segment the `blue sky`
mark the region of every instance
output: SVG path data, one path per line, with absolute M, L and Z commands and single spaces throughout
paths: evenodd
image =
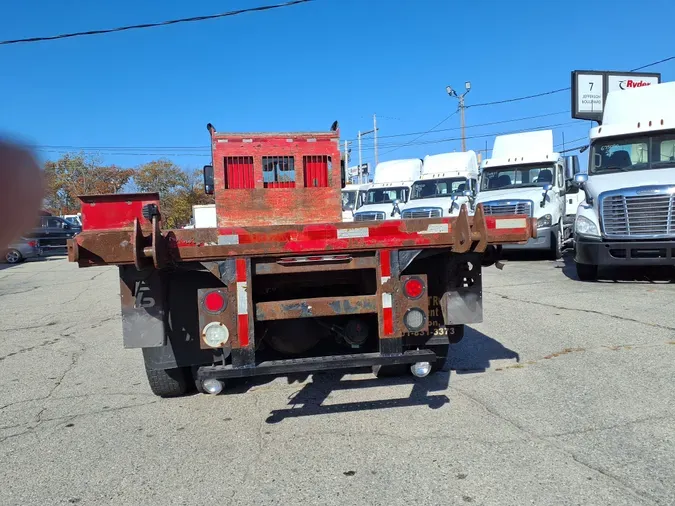
M 340 123 L 343 140 L 355 139 L 357 130 L 372 130 L 372 114 L 377 112 L 380 140 L 380 160 L 424 155 L 461 149 L 459 138 L 459 130 L 431 133 L 415 140 L 416 136 L 385 137 L 428 130 L 456 109 L 458 103 L 446 95 L 446 85 L 461 89 L 467 79 L 473 84 L 466 105 L 528 95 L 568 86 L 573 69 L 626 70 L 675 54 L 675 35 L 657 21 L 675 17 L 675 1 L 661 0 L 632 1 L 630 9 L 613 8 L 616 2 L 572 0 L 561 2 L 479 0 L 459 3 L 448 0 L 319 0 L 298 6 L 216 20 L 47 42 L 0 46 L 0 134 L 17 136 L 37 146 L 42 159 L 57 159 L 63 151 L 77 151 L 82 147 L 95 147 L 106 162 L 130 167 L 164 156 L 189 169 L 209 162 L 207 123 L 212 122 L 220 131 L 268 131 L 327 130 L 336 118 Z M 183 1 L 135 0 L 108 2 L 38 0 L 0 3 L 0 39 L 10 39 L 104 28 L 215 13 L 277 2 L 273 0 Z M 571 120 L 569 91 L 540 98 L 495 106 L 466 109 L 468 149 L 492 147 L 493 134 L 555 125 L 555 141 L 575 145 L 587 134 L 589 123 Z M 653 68 L 667 81 L 675 79 L 675 60 Z M 373 141 L 364 137 L 364 161 L 373 161 Z M 438 128 L 458 128 L 457 114 Z M 509 120 L 558 112 L 563 113 L 519 122 Z M 510 122 L 482 127 L 471 126 L 503 121 Z M 354 142 L 352 164 L 357 158 Z

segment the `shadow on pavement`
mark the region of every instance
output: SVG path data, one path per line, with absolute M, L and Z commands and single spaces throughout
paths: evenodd
M 443 393 L 429 395 L 433 392 L 444 392 L 448 388 L 450 377 L 449 372 L 439 372 L 424 378 L 416 378 L 411 375 L 392 378 L 345 378 L 345 373 L 315 373 L 312 382 L 307 384 L 299 391 L 290 396 L 288 409 L 273 410 L 265 421 L 269 424 L 279 423 L 287 418 L 293 418 L 338 413 L 344 413 L 394 408 L 420 406 L 426 406 L 431 409 L 437 409 L 449 403 L 449 398 Z M 340 390 L 351 390 L 409 384 L 413 385 L 410 395 L 402 398 L 392 399 L 380 399 L 372 401 L 359 401 L 337 404 L 323 405 L 331 393 Z
M 517 352 L 507 348 L 498 341 L 469 326 L 465 326 L 465 334 L 463 339 L 458 343 L 451 345 L 447 365 L 458 374 L 485 372 L 490 366 L 491 360 L 508 359 L 516 359 L 516 362 L 520 362 L 520 357 Z
M 603 267 L 599 269 L 597 282 L 604 283 L 632 282 L 643 283 L 675 283 L 675 266 L 661 266 L 639 267 L 628 266 L 626 267 Z M 572 280 L 579 281 L 576 271 L 573 252 L 570 252 L 563 256 L 564 265 L 561 268 L 564 275 Z

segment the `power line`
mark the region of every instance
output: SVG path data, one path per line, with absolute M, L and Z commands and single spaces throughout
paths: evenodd
M 472 125 L 468 125 L 464 128 L 475 128 L 522 121 L 564 114 L 570 114 L 569 109 L 564 111 L 560 111 L 537 115 L 509 119 Z M 439 129 L 432 129 L 431 131 L 419 132 L 414 132 L 379 136 L 378 139 L 392 138 L 409 136 L 421 134 L 443 132 L 460 130 L 462 127 L 451 127 L 453 128 Z M 350 139 L 349 142 L 355 141 L 357 139 Z
M 160 22 L 132 25 L 113 28 L 61 34 L 52 36 L 44 36 L 0 41 L 0 45 L 6 45 L 46 41 L 84 36 L 95 35 L 126 31 L 136 29 L 140 29 L 156 27 L 182 23 L 201 21 L 234 16 L 246 13 L 263 11 L 287 7 L 303 3 L 310 2 L 314 0 L 292 0 L 285 3 L 248 8 L 225 12 L 217 14 L 177 19 Z
M 166 150 L 210 151 L 210 145 L 198 146 L 84 146 L 62 145 L 32 145 L 34 149 L 45 151 L 50 149 L 59 150 L 143 150 L 157 151 Z M 468 125 L 464 128 L 476 128 L 529 120 L 570 113 L 570 110 L 555 112 L 490 122 L 471 125 Z M 461 130 L 459 126 L 451 128 L 441 129 L 423 132 L 415 132 L 378 136 L 378 139 L 396 138 L 408 136 L 417 135 L 424 133 L 437 133 Z M 372 142 L 372 139 L 362 138 L 362 144 L 367 141 Z M 348 142 L 354 142 L 358 139 L 349 139 Z M 366 146 L 367 149 L 373 146 Z M 446 120 L 452 116 L 451 114 Z
M 574 121 L 572 122 L 561 123 L 546 125 L 540 125 L 525 129 L 512 130 L 475 135 L 466 137 L 466 139 L 472 139 L 487 138 L 495 136 L 516 133 L 528 132 L 533 130 L 558 128 L 573 125 L 581 125 L 582 121 Z M 441 143 L 461 140 L 461 137 L 453 137 L 417 142 L 413 144 L 417 146 Z M 411 140 L 411 142 L 403 144 L 390 144 L 379 147 L 392 148 L 396 149 L 407 146 L 413 145 Z M 373 147 L 365 147 L 364 149 L 373 149 Z M 389 151 L 390 153 L 393 149 Z
M 211 156 L 210 147 L 206 146 L 88 146 L 59 145 L 31 146 L 41 152 L 65 154 L 76 151 L 93 152 L 104 155 L 127 156 L 192 156 L 206 157 Z M 469 139 L 476 139 L 540 129 L 557 128 L 572 125 L 583 125 L 582 120 L 546 125 L 539 125 L 525 129 L 512 130 L 475 135 L 465 137 Z M 385 144 L 384 147 L 393 149 L 413 145 L 424 145 L 461 140 L 461 137 L 452 137 L 418 142 L 411 141 L 400 144 L 396 143 Z M 375 146 L 365 146 L 364 150 L 373 150 Z M 162 150 L 170 150 L 174 152 L 166 152 Z M 188 152 L 178 152 L 184 149 Z
M 410 145 L 425 135 L 429 133 L 459 112 L 459 108 L 457 110 L 445 118 L 430 129 L 422 133 L 417 137 L 411 141 L 405 144 L 399 146 L 389 151 L 387 151 L 380 156 L 386 155 L 396 150 L 406 146 Z
M 568 86 L 568 87 L 558 89 L 531 95 L 496 101 L 467 105 L 466 108 L 471 108 L 489 106 L 515 102 L 559 93 L 565 91 L 572 89 Z M 629 72 L 634 72 L 658 65 L 675 59 L 675 56 L 671 56 L 654 62 L 649 63 L 633 69 L 629 70 Z

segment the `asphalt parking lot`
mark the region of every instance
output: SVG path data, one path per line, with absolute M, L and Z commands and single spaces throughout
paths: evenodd
M 13 266 L 0 265 L 0 505 L 322 504 L 371 505 L 416 504 L 433 505 L 675 505 L 675 284 L 666 282 L 673 272 L 656 273 L 656 280 L 646 281 L 641 273 L 594 284 L 576 281 L 568 261 L 510 260 L 502 272 L 493 267 L 484 271 L 485 322 L 469 329 L 464 340 L 454 347 L 450 372 L 423 379 L 377 380 L 370 374 L 333 374 L 235 384 L 226 395 L 159 400 L 148 391 L 140 351 L 123 349 L 116 268 L 79 269 L 60 257 Z

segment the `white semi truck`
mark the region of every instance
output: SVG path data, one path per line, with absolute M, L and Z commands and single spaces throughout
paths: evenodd
M 423 160 L 419 159 L 399 159 L 379 163 L 375 168 L 373 184 L 367 192 L 363 206 L 354 215 L 354 221 L 365 221 L 399 219 L 402 205 L 408 201 L 412 184 L 421 177 Z
M 486 215 L 509 215 L 524 214 L 537 219 L 537 237 L 529 240 L 526 244 L 505 246 L 504 249 L 547 250 L 553 259 L 561 259 L 564 242 L 572 236 L 573 220 L 570 216 L 578 203 L 572 195 L 579 190 L 571 183 L 579 166 L 577 156 L 565 157 L 554 150 L 552 129 L 497 136 L 495 140 L 491 157 L 481 163 L 480 189 L 475 204 L 482 203 Z M 568 210 L 566 197 L 570 189 L 572 193 L 569 198 L 572 203 Z
M 462 204 L 467 203 L 469 208 L 472 208 L 473 200 L 477 192 L 479 174 L 476 153 L 472 151 L 446 153 L 424 156 L 421 178 L 413 183 L 410 198 L 401 213 L 402 219 L 444 217 L 458 215 Z
M 589 281 L 597 279 L 599 266 L 630 266 L 675 265 L 675 81 L 661 84 L 657 82 L 634 89 L 619 89 L 607 92 L 600 125 L 590 130 L 589 164 L 587 173 L 576 175 L 575 182 L 585 191 L 586 199 L 579 205 L 574 228 L 576 270 L 580 280 Z M 582 102 L 581 79 L 573 79 L 573 96 L 580 96 L 579 106 L 575 111 L 578 117 Z M 613 73 L 607 73 L 603 80 L 608 81 Z
M 354 213 L 364 204 L 366 195 L 372 184 L 368 183 L 366 184 L 348 184 L 341 190 L 342 204 L 342 222 L 350 222 L 354 221 Z

